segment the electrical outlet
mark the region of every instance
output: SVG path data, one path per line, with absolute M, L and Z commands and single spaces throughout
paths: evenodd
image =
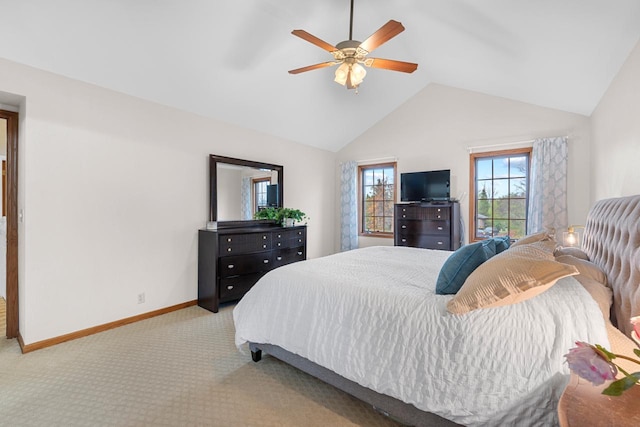
M 142 294 L 138 294 L 137 300 L 138 304 L 141 304 L 145 302 L 145 293 L 140 293 Z

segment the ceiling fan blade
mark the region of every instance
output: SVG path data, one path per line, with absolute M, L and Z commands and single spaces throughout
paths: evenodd
M 372 51 L 392 38 L 401 33 L 405 29 L 403 25 L 399 22 L 394 20 L 390 20 L 363 42 L 360 44 L 359 48 L 364 50 L 368 52 Z
M 364 63 L 365 65 L 370 67 L 390 70 L 403 72 L 407 73 L 411 73 L 417 69 L 418 64 L 408 62 L 393 60 L 377 58 L 368 58 Z
M 325 62 L 312 65 L 292 70 L 288 71 L 289 74 L 296 74 L 322 68 L 328 67 L 334 65 L 338 64 L 337 63 L 336 61 L 327 61 L 329 62 Z
M 292 30 L 292 34 L 301 38 L 329 52 L 337 51 L 336 47 L 322 40 L 303 30 Z

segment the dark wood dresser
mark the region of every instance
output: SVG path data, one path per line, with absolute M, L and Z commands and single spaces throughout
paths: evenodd
M 216 230 L 199 230 L 198 249 L 198 305 L 213 312 L 218 312 L 219 304 L 239 299 L 267 272 L 283 265 L 306 259 L 306 226 L 286 227 L 266 224 L 257 224 L 249 226 L 232 228 L 220 228 Z
M 448 202 L 444 203 L 411 203 L 398 204 L 394 205 L 394 245 L 399 246 L 407 246 L 432 249 L 448 250 L 452 251 L 457 249 L 461 246 L 462 226 L 460 215 L 460 207 L 458 202 Z

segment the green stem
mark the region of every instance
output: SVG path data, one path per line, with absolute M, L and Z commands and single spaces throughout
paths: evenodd
M 635 363 L 640 365 L 640 361 L 627 356 L 616 354 L 615 355 L 615 356 L 621 358 Z

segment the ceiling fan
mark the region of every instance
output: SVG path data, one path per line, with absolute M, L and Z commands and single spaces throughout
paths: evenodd
M 335 81 L 349 89 L 357 89 L 367 73 L 363 66 L 397 71 L 411 73 L 417 69 L 418 64 L 394 60 L 366 57 L 369 53 L 405 30 L 401 23 L 391 19 L 363 42 L 353 40 L 352 34 L 353 24 L 353 10 L 354 0 L 351 0 L 349 39 L 341 42 L 334 46 L 322 40 L 303 30 L 295 30 L 291 33 L 333 54 L 334 60 L 287 71 L 291 74 L 295 74 L 340 64 L 335 73 Z

